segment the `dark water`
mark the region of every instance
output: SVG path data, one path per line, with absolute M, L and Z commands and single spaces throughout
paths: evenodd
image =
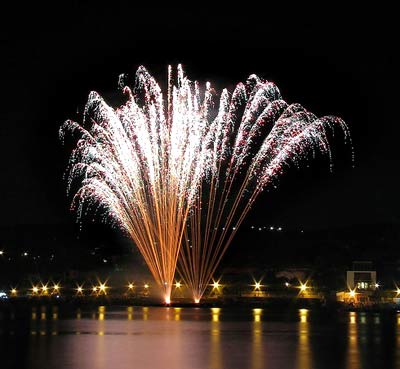
M 395 312 L 375 313 L 351 312 L 333 313 L 303 310 L 294 310 L 286 312 L 273 312 L 266 309 L 200 308 L 126 307 L 120 309 L 100 307 L 95 309 L 63 311 L 59 308 L 42 306 L 23 314 L 16 312 L 0 313 L 0 368 L 75 369 L 159 369 L 247 368 L 251 369 L 272 368 L 286 369 L 291 368 L 307 369 L 328 368 L 336 369 L 377 368 L 387 369 L 400 368 L 400 314 Z

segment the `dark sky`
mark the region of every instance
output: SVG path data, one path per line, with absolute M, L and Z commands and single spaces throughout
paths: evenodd
M 49 8 L 36 2 L 27 7 L 20 4 L 2 10 L 0 25 L 1 56 L 0 61 L 0 167 L 1 225 L 32 224 L 71 224 L 74 220 L 69 212 L 62 175 L 68 154 L 58 141 L 58 129 L 61 123 L 83 107 L 90 89 L 112 100 L 117 92 L 118 75 L 124 72 L 133 74 L 139 64 L 144 64 L 159 80 L 165 77 L 167 63 L 183 63 L 190 78 L 202 81 L 210 80 L 217 86 L 232 86 L 254 73 L 274 81 L 287 101 L 300 103 L 318 115 L 334 114 L 343 118 L 351 129 L 355 148 L 356 162 L 353 170 L 348 148 L 338 145 L 335 171 L 330 175 L 327 163 L 317 163 L 308 170 L 290 173 L 280 189 L 262 197 L 252 216 L 259 221 L 313 229 L 361 224 L 400 223 L 398 147 L 399 127 L 397 108 L 398 46 L 388 9 L 381 15 L 377 9 L 340 7 L 324 8 L 248 7 L 216 9 L 198 3 L 197 9 L 164 7 L 160 8 L 154 3 L 137 7 L 116 0 L 103 7 L 92 1 L 83 6 L 71 1 L 63 6 L 61 1 Z

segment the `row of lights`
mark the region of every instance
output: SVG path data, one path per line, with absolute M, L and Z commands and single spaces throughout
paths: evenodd
M 56 283 L 53 286 L 49 287 L 48 284 L 43 284 L 40 286 L 34 284 L 30 290 L 34 295 L 42 294 L 40 295 L 56 295 L 60 293 L 61 288 L 60 284 Z M 84 291 L 89 290 L 93 293 L 98 295 L 103 294 L 107 294 L 107 289 L 111 288 L 105 282 L 103 283 L 99 282 L 99 284 L 93 286 L 89 289 L 85 289 L 83 285 L 78 285 L 75 289 L 77 295 L 83 295 Z M 222 286 L 219 280 L 213 280 L 213 283 L 209 285 L 214 289 L 219 290 Z M 300 285 L 296 287 L 299 288 L 301 292 L 305 292 L 310 287 L 305 283 L 300 282 Z M 260 281 L 252 285 L 256 291 L 260 291 L 263 286 Z M 134 283 L 130 283 L 126 286 L 129 291 L 133 291 L 137 287 Z M 18 294 L 18 290 L 15 288 L 10 289 L 11 295 L 15 296 Z M 178 281 L 173 285 L 177 288 L 180 288 L 184 285 Z M 142 286 L 146 290 L 150 289 L 150 284 L 146 283 Z M 290 285 L 287 281 L 285 284 L 286 287 L 290 287 Z

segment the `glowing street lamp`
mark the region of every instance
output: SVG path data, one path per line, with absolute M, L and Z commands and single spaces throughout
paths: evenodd
M 144 289 L 146 289 L 146 291 L 149 287 L 150 286 L 146 283 L 145 285 L 144 283 Z
M 128 285 L 128 289 L 131 290 L 135 289 L 134 288 L 134 284 L 133 283 L 129 283 Z
M 84 286 L 78 285 L 76 289 L 76 294 L 81 295 L 82 295 L 84 290 L 83 287 Z
M 212 285 L 213 289 L 219 289 L 221 285 L 220 285 L 219 281 L 214 281 L 213 279 L 213 283 Z
M 300 291 L 301 294 L 305 294 L 307 290 L 309 287 L 307 285 L 307 281 L 304 283 L 300 282 L 300 283 L 299 287 Z
M 37 294 L 39 292 L 39 288 L 37 286 L 33 286 L 32 289 L 33 294 Z
M 12 296 L 16 296 L 18 292 L 16 288 L 12 288 L 11 291 L 10 290 Z
M 175 285 L 176 288 L 180 288 L 182 286 L 181 282 L 176 282 Z
M 59 284 L 54 284 L 53 287 L 53 289 L 55 293 L 59 293 L 60 289 L 60 288 Z
M 350 288 L 349 294 L 350 298 L 355 298 L 356 294 L 356 290 L 355 289 L 351 290 Z
M 106 296 L 106 291 L 108 287 L 107 288 L 106 283 L 100 283 L 99 288 L 99 292 L 105 294 Z

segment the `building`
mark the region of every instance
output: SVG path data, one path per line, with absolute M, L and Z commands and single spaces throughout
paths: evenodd
M 376 276 L 376 272 L 373 267 L 373 263 L 369 261 L 354 261 L 352 266 L 352 270 L 348 270 L 346 273 L 346 280 L 348 288 L 351 290 L 357 289 L 359 291 L 368 291 L 375 290 L 378 286 Z

